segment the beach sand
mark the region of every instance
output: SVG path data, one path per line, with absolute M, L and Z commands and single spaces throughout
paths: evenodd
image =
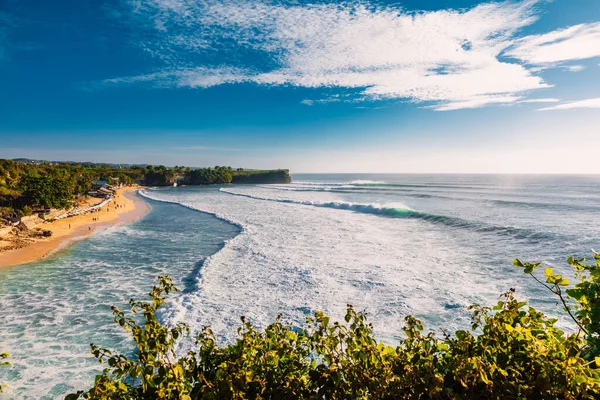
M 65 248 L 95 231 L 107 228 L 114 225 L 128 223 L 141 217 L 149 211 L 149 207 L 134 191 L 140 187 L 125 187 L 118 189 L 114 199 L 97 212 L 76 216 L 41 224 L 39 228 L 52 231 L 52 236 L 48 238 L 35 239 L 35 242 L 23 248 L 0 252 L 0 268 L 32 262 L 46 257 L 60 250 Z

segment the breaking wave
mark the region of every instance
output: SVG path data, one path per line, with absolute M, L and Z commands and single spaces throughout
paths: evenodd
M 478 222 L 465 220 L 461 218 L 449 216 L 424 213 L 411 209 L 406 206 L 383 206 L 379 204 L 365 204 L 345 202 L 326 202 L 306 201 L 281 198 L 274 198 L 241 193 L 222 188 L 220 191 L 231 195 L 245 197 L 260 200 L 336 209 L 399 218 L 419 219 L 456 228 L 470 229 L 477 232 L 492 233 L 523 239 L 536 240 L 555 239 L 558 235 L 548 232 L 544 232 L 510 226 L 499 226 Z

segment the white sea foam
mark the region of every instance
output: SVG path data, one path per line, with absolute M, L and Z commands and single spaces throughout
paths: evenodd
M 352 180 L 345 182 L 330 182 L 308 181 L 294 181 L 291 185 L 299 185 L 320 186 L 332 186 L 355 185 L 371 185 L 386 184 L 386 181 L 374 180 L 354 179 L 356 180 Z
M 344 210 L 357 211 L 366 213 L 381 214 L 391 214 L 400 213 L 404 211 L 413 211 L 408 206 L 403 203 L 399 202 L 388 203 L 384 204 L 376 203 L 365 204 L 341 201 L 335 201 L 303 200 L 300 198 L 292 198 L 274 195 L 268 196 L 257 194 L 250 194 L 222 188 L 221 192 L 253 199 L 260 200 L 276 201 L 295 204 L 334 208 Z
M 501 288 L 505 290 L 509 283 L 489 280 L 490 271 L 483 266 L 478 272 L 468 266 L 475 264 L 474 256 L 439 230 L 426 229 L 422 221 L 405 220 L 401 223 L 369 214 L 347 212 L 355 204 L 334 208 L 305 207 L 301 204 L 259 201 L 258 196 L 269 188 L 249 187 L 235 190 L 235 196 L 229 188 L 221 191 L 168 191 L 143 193 L 157 200 L 175 202 L 200 211 L 211 213 L 243 227 L 243 231 L 219 252 L 206 260 L 197 279 L 198 290 L 184 294 L 175 299 L 165 316 L 171 322 L 186 321 L 197 330 L 209 324 L 222 340 L 232 340 L 241 315 L 260 326 L 272 321 L 279 312 L 294 324 L 302 324 L 306 316 L 317 310 L 324 310 L 341 319 L 348 302 L 368 311 L 380 338 L 392 343 L 401 333 L 402 317 L 413 313 L 429 320 L 432 328 L 466 326 L 468 319 L 464 306 L 486 299 L 495 299 Z M 251 198 L 238 196 L 242 191 Z
M 157 275 L 170 274 L 182 290 L 163 315 L 166 321 L 187 321 L 195 331 L 210 324 L 221 340 L 232 340 L 241 314 L 262 327 L 280 313 L 296 325 L 315 310 L 324 310 L 341 320 L 347 302 L 368 311 L 378 337 L 390 343 L 401 333 L 402 317 L 410 313 L 423 319 L 427 330 L 466 328 L 470 325 L 466 306 L 473 303 L 494 304 L 502 291 L 515 286 L 521 299 L 529 298 L 534 306 L 548 313 L 561 314 L 554 300 L 510 265 L 513 256 L 528 260 L 543 260 L 563 274 L 565 255 L 583 255 L 600 240 L 600 229 L 589 222 L 598 212 L 598 180 L 535 179 L 531 191 L 521 184 L 517 190 L 494 186 L 489 177 L 450 178 L 438 177 L 431 188 L 416 178 L 391 179 L 389 184 L 301 182 L 288 185 L 231 186 L 222 191 L 211 188 L 146 189 L 141 193 L 147 197 L 211 214 L 229 223 L 176 207 L 157 205 L 140 223 L 108 229 L 50 260 L 25 267 L 0 271 L 0 294 L 2 350 L 12 353 L 14 368 L 0 370 L 0 380 L 9 380 L 9 399 L 56 398 L 71 390 L 89 387 L 93 373 L 101 368 L 89 355 L 89 341 L 131 352 L 131 344 L 111 321 L 109 304 L 125 304 L 130 297 L 143 298 Z M 451 194 L 461 183 L 481 187 L 484 183 L 494 190 L 463 192 L 472 199 L 458 202 Z M 410 193 L 428 196 L 410 198 L 402 188 L 409 187 Z M 429 196 L 433 189 L 445 192 L 440 196 Z
M 382 181 L 364 180 L 353 180 L 349 183 L 355 185 L 371 185 L 380 184 L 384 184 L 387 182 Z

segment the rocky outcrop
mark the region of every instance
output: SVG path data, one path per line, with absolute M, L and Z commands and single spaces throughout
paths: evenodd
M 37 216 L 39 215 L 31 215 L 29 216 L 22 217 L 20 223 L 24 225 L 29 229 L 32 229 L 45 221 Z
M 249 171 L 237 172 L 233 175 L 231 183 L 238 184 L 286 184 L 291 182 L 291 177 L 288 169 L 280 169 L 282 170 L 258 171 Z
M 166 171 L 156 171 L 146 172 L 144 176 L 141 181 L 142 184 L 148 186 L 171 186 L 180 179 L 181 175 L 183 175 L 170 170 Z

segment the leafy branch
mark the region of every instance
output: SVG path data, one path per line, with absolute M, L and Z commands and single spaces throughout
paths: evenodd
M 189 334 L 188 325 L 165 326 L 156 317 L 156 312 L 166 305 L 166 295 L 177 290 L 168 277 L 159 277 L 159 284 L 152 289 L 150 302 L 130 301 L 131 313 L 142 313 L 143 318 L 132 318 L 114 307 L 115 322 L 132 334 L 137 350 L 133 356 L 115 355 L 109 350 L 92 345 L 93 355 L 108 366 L 96 379 L 93 389 L 68 395 L 67 399 L 251 399 L 299 398 L 304 399 L 395 399 L 516 398 L 547 398 L 594 399 L 600 391 L 600 358 L 590 357 L 595 347 L 590 341 L 594 334 L 589 321 L 595 320 L 595 315 L 581 313 L 586 309 L 580 304 L 572 313 L 561 290 L 569 282 L 547 269 L 545 283 L 531 274 L 540 264 L 514 262 L 520 266 L 542 285 L 564 300 L 565 309 L 586 334 L 586 339 L 568 335 L 553 326 L 556 321 L 515 298 L 513 289 L 505 294 L 494 308 L 471 306 L 473 332 L 459 330 L 439 338 L 433 333 L 423 333 L 423 323 L 411 316 L 405 317 L 404 336 L 395 347 L 377 341 L 365 313 L 359 312 L 349 305 L 343 322 L 333 322 L 324 312 L 318 312 L 301 327 L 285 324 L 281 315 L 263 330 L 257 330 L 244 316 L 235 342 L 221 347 L 210 327 L 205 327 L 197 336 L 194 349 L 178 357 L 174 347 L 178 339 Z M 568 290 L 568 297 L 581 300 L 583 295 Z M 583 271 L 588 271 L 588 265 L 572 261 Z M 582 339 L 587 353 L 582 355 Z
M 7 361 L 3 361 L 6 360 L 9 356 L 9 354 L 5 352 L 6 353 L 0 353 L 0 367 L 3 366 L 10 366 L 11 364 L 11 363 Z M 0 393 L 2 393 L 5 386 L 4 384 L 0 383 Z
M 542 286 L 544 287 L 559 297 L 564 309 L 579 328 L 583 332 L 587 335 L 589 334 L 585 328 L 573 314 L 565 299 L 562 294 L 561 286 L 569 286 L 569 281 L 558 274 L 553 274 L 553 268 L 545 268 L 544 273 L 547 279 L 545 283 L 538 279 L 533 273 L 542 263 L 531 263 L 527 262 L 523 263 L 520 259 L 516 259 L 512 262 L 514 266 L 524 268 L 524 273 L 529 275 Z

